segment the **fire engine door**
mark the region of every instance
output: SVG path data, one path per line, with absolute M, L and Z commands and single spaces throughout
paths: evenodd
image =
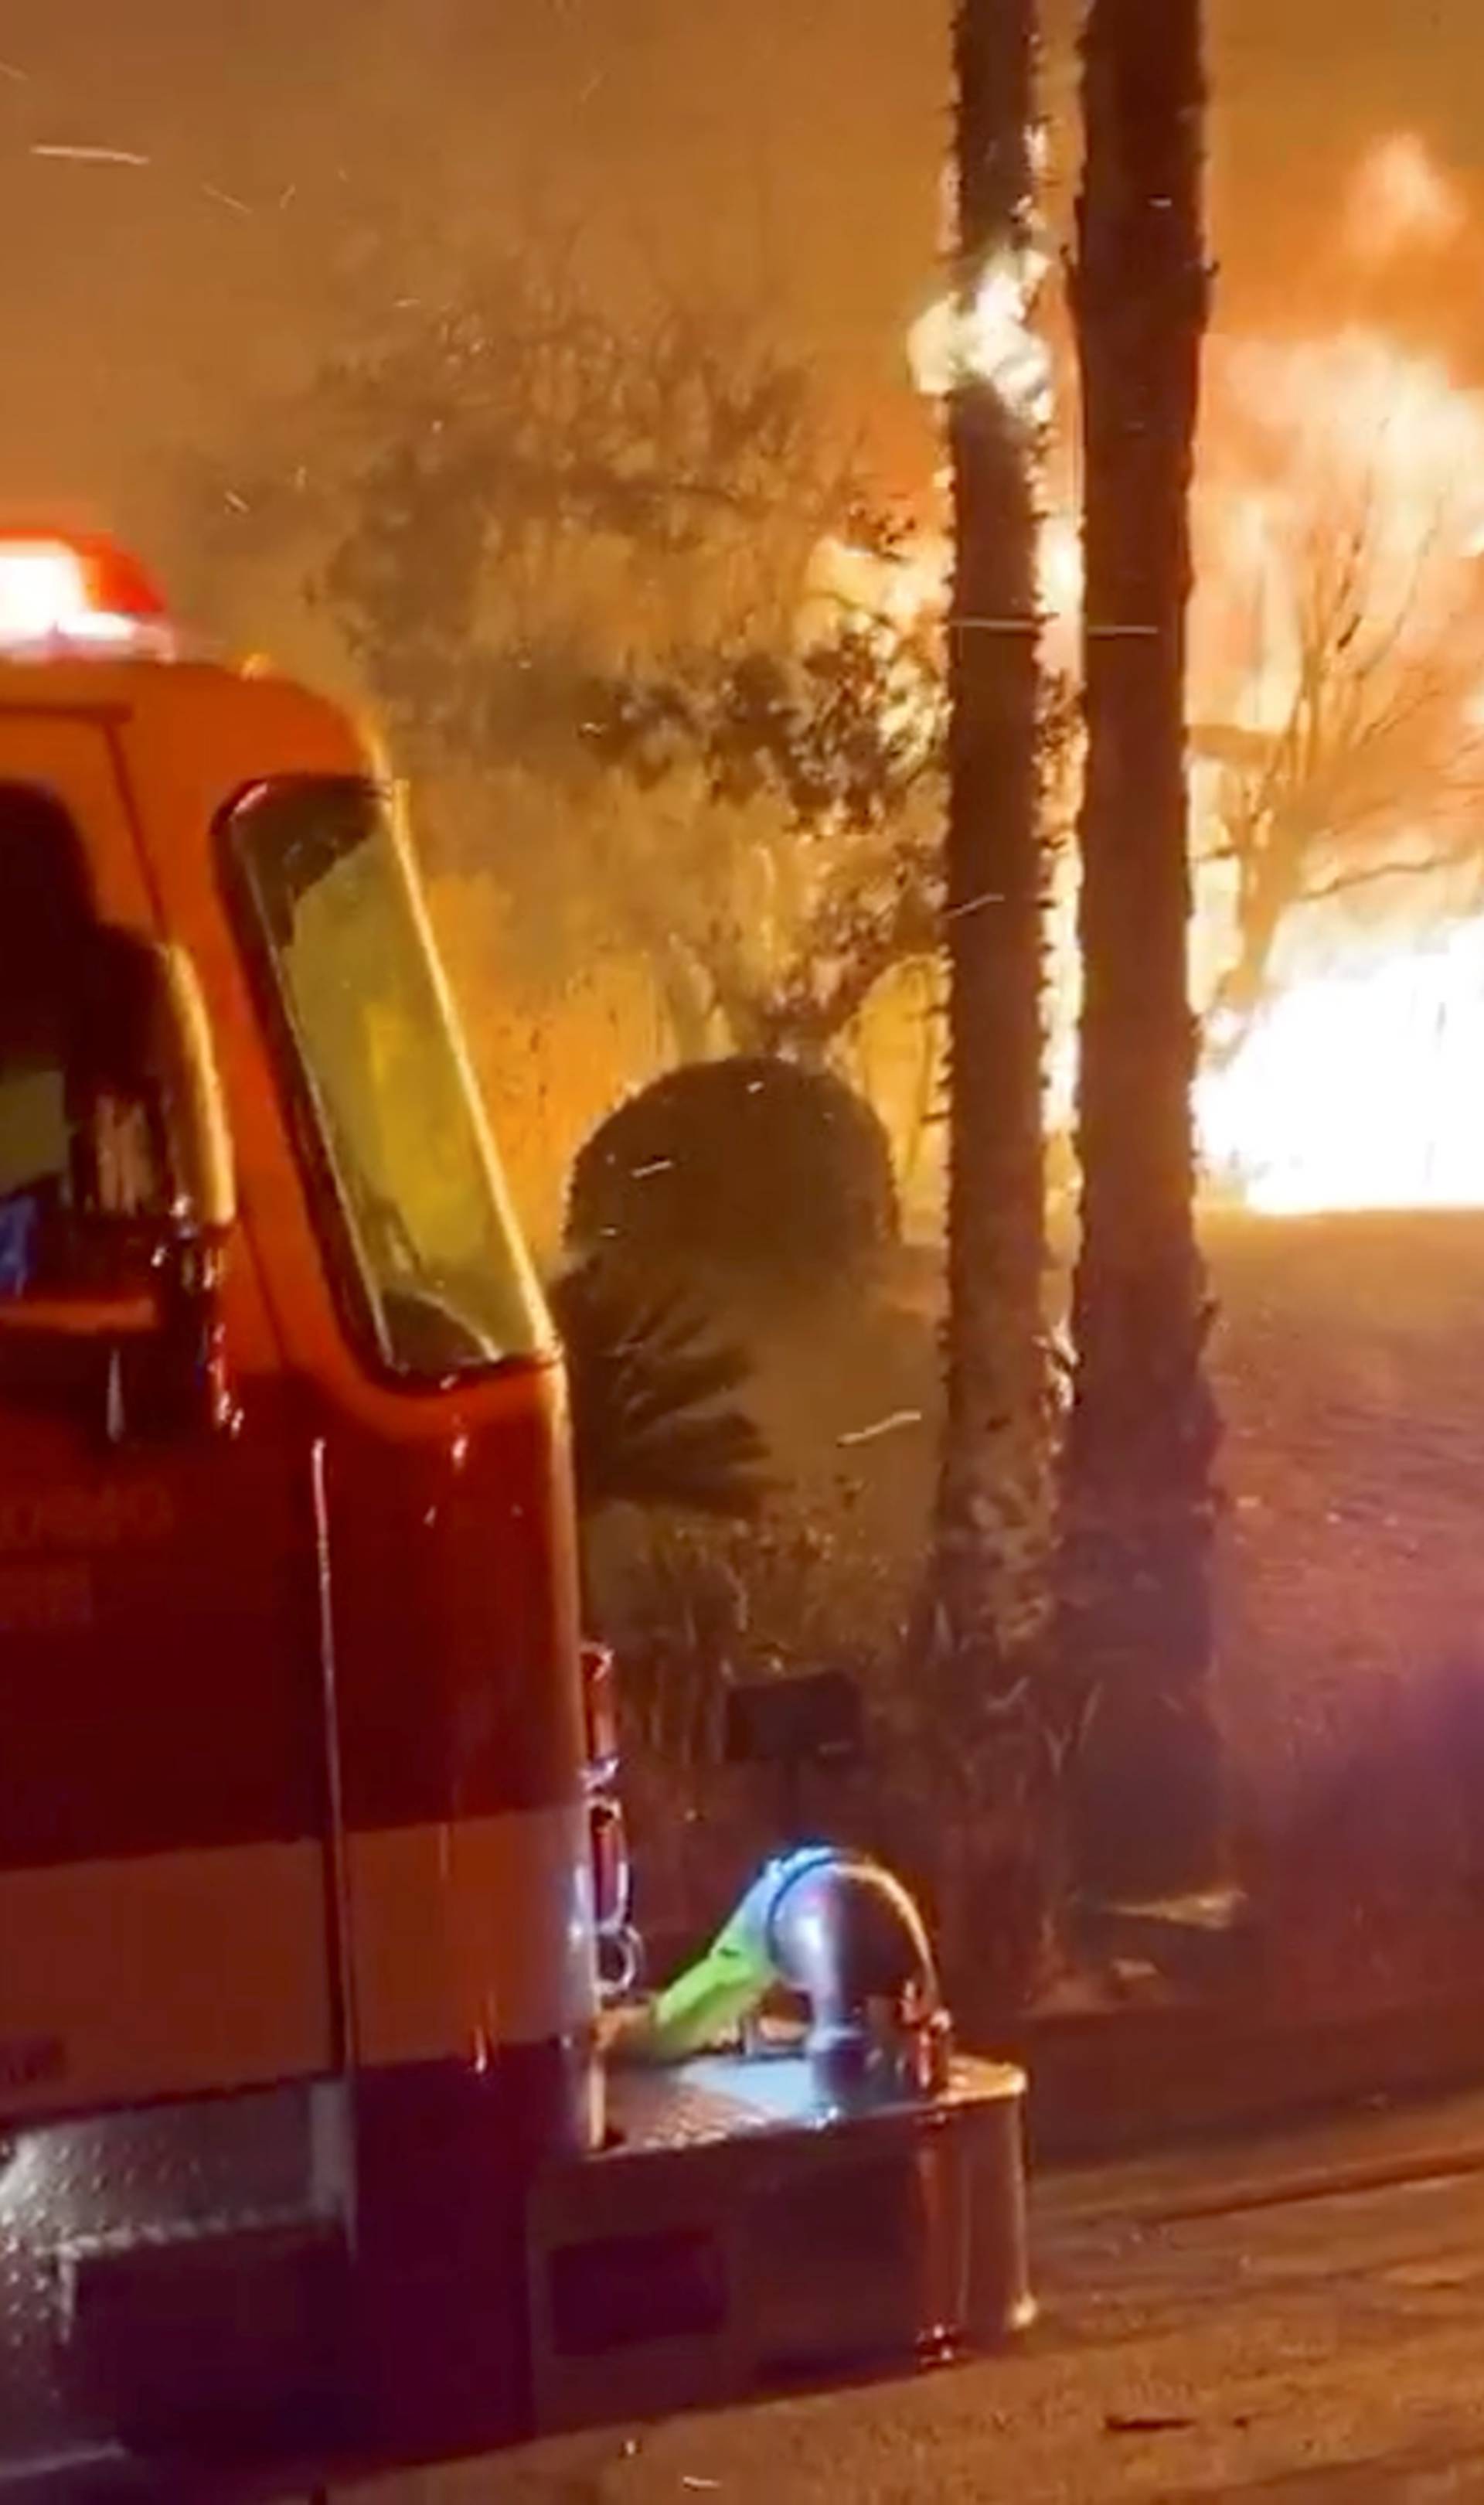
M 229 1432 L 198 1416 L 132 1417 L 115 1354 L 76 1323 L 74 1346 L 19 1321 L 28 1297 L 44 1298 L 84 1247 L 87 1291 L 128 1301 L 127 1246 L 181 1196 L 168 1130 L 159 1120 L 147 1029 L 110 975 L 105 925 L 151 934 L 151 906 L 108 724 L 0 707 L 0 2117 L 212 2092 L 314 2074 L 329 2065 L 333 2042 L 324 1804 L 327 1797 L 310 1458 L 289 1413 L 260 1290 L 238 1234 L 229 1239 L 221 1292 L 237 1422 Z

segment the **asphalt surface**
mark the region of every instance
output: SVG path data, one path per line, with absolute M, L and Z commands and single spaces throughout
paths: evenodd
M 1260 2143 L 1049 2176 L 1034 2188 L 1034 2249 L 1042 2320 L 1015 2352 L 894 2383 L 564 2440 L 512 2456 L 335 2491 L 335 2505 L 675 2505 L 709 2497 L 721 2505 L 1070 2505 L 1070 2500 L 1258 2497 L 1305 2505 L 1419 2505 L 1484 2496 L 1484 2097 L 1416 2113 L 1379 2112 Z

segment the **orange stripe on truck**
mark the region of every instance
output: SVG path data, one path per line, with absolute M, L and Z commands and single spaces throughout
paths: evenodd
M 585 1805 L 579 1804 L 349 1834 L 347 1859 L 358 2055 L 367 2067 L 459 2057 L 479 2065 L 503 2047 L 569 2035 L 592 2024 L 596 2005 L 591 1860 Z
M 55 2113 L 247 2088 L 325 2073 L 332 2064 L 332 1982 L 327 1971 L 324 1861 L 319 1844 L 267 1842 L 0 1871 L 0 2114 Z M 584 1809 L 577 1805 L 352 1835 L 347 1852 L 354 2059 L 365 2065 L 441 2061 L 476 2066 L 508 2049 L 580 2034 L 594 2015 L 591 1883 Z

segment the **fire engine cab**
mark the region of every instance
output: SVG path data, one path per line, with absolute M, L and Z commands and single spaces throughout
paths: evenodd
M 610 1813 L 584 1706 L 562 1363 L 512 1217 L 433 947 L 399 799 L 364 735 L 334 706 L 268 673 L 190 656 L 141 569 L 104 542 L 0 532 L 0 2493 L 268 2495 L 345 2464 L 450 2454 L 600 2417 L 631 2417 L 984 2342 L 1025 2317 L 1018 2073 L 984 2063 L 895 2059 L 936 2011 L 929 1953 L 882 1874 L 825 1852 L 777 1869 L 748 1920 L 818 2006 L 800 2049 L 605 2060 L 600 1934 L 611 1930 Z

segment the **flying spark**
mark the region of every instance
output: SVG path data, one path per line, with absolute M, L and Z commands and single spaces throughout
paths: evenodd
M 922 1411 L 915 1409 L 900 1409 L 861 1429 L 842 1432 L 837 1439 L 838 1446 L 845 1449 L 857 1448 L 877 1441 L 894 1432 L 922 1423 Z
M 152 161 L 149 156 L 138 152 L 111 147 L 56 143 L 36 143 L 30 148 L 29 155 L 38 159 L 114 166 L 140 169 L 148 167 Z

